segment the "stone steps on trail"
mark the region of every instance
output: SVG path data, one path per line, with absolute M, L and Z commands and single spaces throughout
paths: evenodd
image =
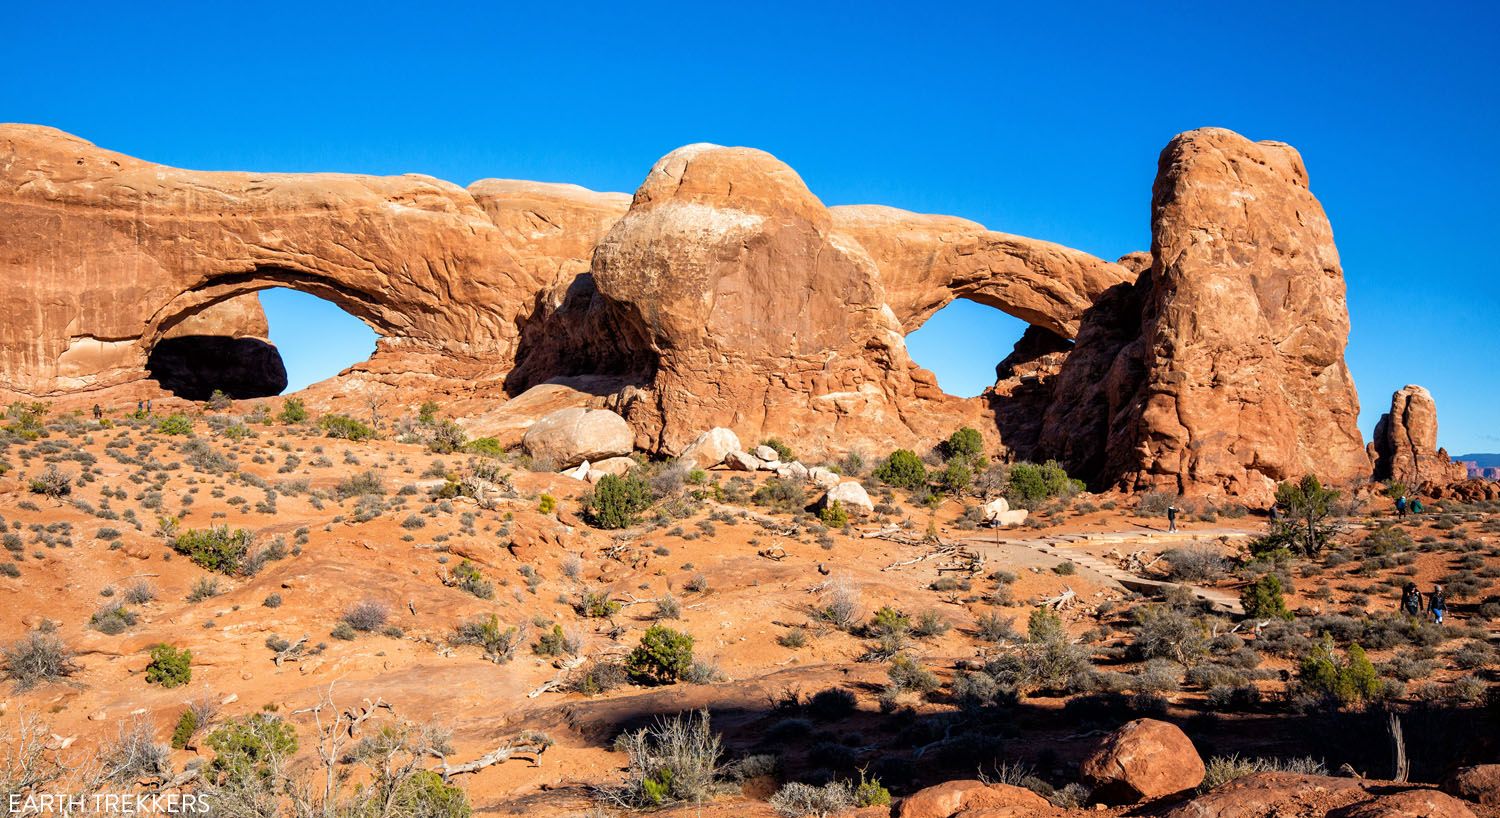
M 1194 541 L 1206 538 L 1253 536 L 1252 532 L 1230 529 L 1221 529 L 1210 532 L 1109 532 L 1090 534 L 1062 534 L 1033 538 L 966 538 L 965 542 L 978 545 L 1007 545 L 1024 547 L 1036 552 L 1063 560 L 1102 576 L 1125 589 L 1162 595 L 1172 587 L 1184 587 L 1196 598 L 1207 603 L 1219 612 L 1242 616 L 1244 612 L 1238 597 L 1221 590 L 1170 582 L 1133 574 L 1097 556 L 1066 547 L 1082 542 Z

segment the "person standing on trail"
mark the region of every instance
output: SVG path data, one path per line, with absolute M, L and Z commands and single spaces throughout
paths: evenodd
M 1419 498 L 1413 498 L 1409 505 L 1410 514 L 1418 515 L 1423 514 L 1424 508 Z
M 1433 591 L 1429 594 L 1428 605 L 1428 610 L 1432 613 L 1435 622 L 1440 625 L 1444 624 L 1444 618 L 1446 611 L 1446 599 L 1441 585 L 1434 585 Z
M 1398 518 L 1403 518 L 1407 515 L 1408 504 L 1406 499 L 1403 494 L 1395 500 L 1395 506 Z
M 96 421 L 102 418 L 103 411 L 101 406 L 97 403 L 93 405 L 92 412 L 93 416 Z
M 1168 522 L 1168 532 L 1176 532 L 1177 530 L 1176 521 L 1178 510 L 1175 505 L 1169 505 L 1166 511 Z
M 1407 615 L 1415 618 L 1420 615 L 1422 602 L 1421 595 L 1417 585 L 1413 582 L 1408 582 L 1403 590 L 1399 609 Z

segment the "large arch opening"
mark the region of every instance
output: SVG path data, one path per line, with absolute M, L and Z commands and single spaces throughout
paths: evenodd
M 187 400 L 206 400 L 217 390 L 237 399 L 259 398 L 297 391 L 369 359 L 376 349 L 377 333 L 368 320 L 355 317 L 333 301 L 299 290 L 247 282 L 234 289 L 207 299 L 195 299 L 161 325 L 147 358 L 146 371 L 166 390 Z
M 1001 376 L 999 364 L 1010 356 L 1032 325 L 1000 310 L 968 299 L 959 298 L 940 308 L 918 328 L 906 336 L 906 346 L 912 361 L 935 374 L 940 388 L 947 394 L 968 398 L 976 397 L 995 385 Z

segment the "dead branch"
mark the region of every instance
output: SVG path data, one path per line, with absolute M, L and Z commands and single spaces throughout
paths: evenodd
M 528 731 L 510 739 L 494 750 L 472 761 L 456 765 L 449 764 L 444 756 L 434 750 L 428 751 L 439 759 L 440 766 L 435 770 L 446 783 L 452 776 L 476 772 L 519 755 L 527 757 L 534 767 L 540 767 L 540 757 L 554 742 L 544 734 Z
M 543 694 L 559 688 L 564 684 L 570 672 L 584 664 L 587 660 L 587 656 L 578 656 L 566 660 L 561 663 L 559 672 L 553 678 L 527 693 L 527 698 L 536 698 Z
M 301 658 L 302 649 L 309 640 L 309 635 L 303 635 L 299 640 L 280 651 L 279 650 L 273 659 L 276 666 L 280 667 L 284 661 L 295 661 Z
M 1041 600 L 1040 606 L 1049 607 L 1055 610 L 1064 610 L 1077 602 L 1077 593 L 1070 587 L 1065 587 L 1064 592 L 1054 597 Z

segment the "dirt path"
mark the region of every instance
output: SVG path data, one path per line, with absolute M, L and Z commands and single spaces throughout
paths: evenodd
M 1090 571 L 1125 589 L 1150 593 L 1163 593 L 1174 585 L 1186 588 L 1194 597 L 1207 603 L 1219 612 L 1240 616 L 1244 613 L 1240 600 L 1231 593 L 1222 590 L 1169 582 L 1131 573 L 1103 558 L 1076 547 L 1080 543 L 1158 544 L 1163 545 L 1222 538 L 1233 539 L 1255 536 L 1256 532 L 1233 528 L 1214 528 L 1170 533 L 1145 530 L 1057 534 L 1034 537 L 1001 536 L 998 530 L 994 536 L 969 537 L 963 540 L 968 546 L 1021 547 L 1047 556 L 1070 561 L 1080 568 Z

